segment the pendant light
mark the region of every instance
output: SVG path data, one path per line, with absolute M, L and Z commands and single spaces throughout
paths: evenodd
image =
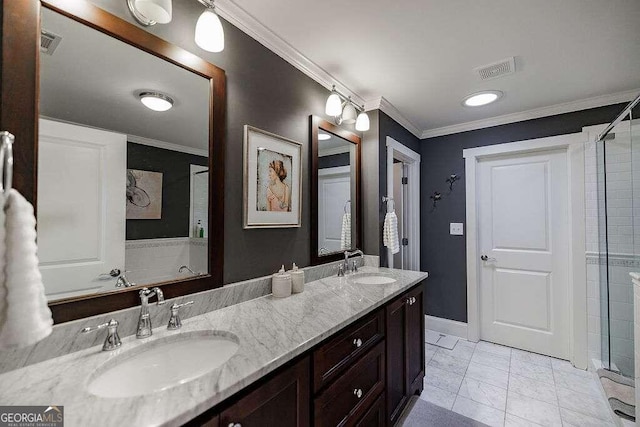
M 157 23 L 164 24 L 171 22 L 172 18 L 172 0 L 126 0 L 128 8 L 137 22 L 144 26 L 151 26 Z
M 333 85 L 332 92 L 328 98 L 326 103 L 325 110 L 326 114 L 333 117 L 337 117 L 341 115 L 342 109 L 342 103 L 340 97 L 335 89 L 335 85 Z
M 363 104 L 362 109 L 362 110 L 358 116 L 356 121 L 355 128 L 356 130 L 361 131 L 368 131 L 370 128 L 370 121 L 368 116 L 364 109 L 364 105 Z
M 216 53 L 224 50 L 224 31 L 220 20 L 214 9 L 213 0 L 197 0 L 208 8 L 201 14 L 196 24 L 195 31 L 195 43 L 201 48 L 207 51 Z

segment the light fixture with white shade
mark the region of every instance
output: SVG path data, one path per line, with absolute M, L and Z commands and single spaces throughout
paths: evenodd
M 494 102 L 501 98 L 504 95 L 503 92 L 496 90 L 488 90 L 486 91 L 479 92 L 466 96 L 463 101 L 463 105 L 469 107 L 474 107 L 483 106 Z
M 368 131 L 370 128 L 370 121 L 368 116 L 364 109 L 364 105 L 363 104 L 362 109 L 362 110 L 358 116 L 356 121 L 355 128 L 356 130 L 361 131 Z
M 195 31 L 195 41 L 198 46 L 203 49 L 210 52 L 221 52 L 224 48 L 224 33 L 221 21 L 214 9 L 214 0 L 196 0 L 207 8 L 201 15 L 196 22 Z M 141 25 L 146 27 L 158 24 L 165 24 L 170 22 L 172 18 L 172 0 L 125 0 L 128 8 L 135 20 Z
M 164 24 L 171 22 L 172 18 L 172 0 L 126 0 L 129 10 L 138 23 L 144 26 L 152 26 L 157 23 Z
M 325 112 L 328 116 L 332 116 L 336 125 L 347 124 L 351 124 L 355 123 L 356 130 L 361 131 L 365 131 L 369 130 L 370 126 L 369 118 L 364 109 L 364 104 L 361 108 L 353 102 L 350 96 L 346 97 L 338 92 L 333 84 L 330 96 L 328 97 L 325 108 Z
M 206 6 L 207 8 L 200 16 L 196 24 L 195 31 L 195 41 L 198 46 L 203 49 L 210 52 L 221 52 L 224 48 L 224 33 L 221 21 L 214 10 L 213 0 L 197 0 L 202 4 Z
M 334 85 L 332 89 L 332 92 L 328 98 L 326 104 L 325 109 L 325 113 L 330 116 L 336 117 L 341 115 L 342 109 L 342 103 L 340 97 L 337 92 Z
M 330 135 L 326 133 L 319 132 L 318 135 L 318 139 L 321 140 L 327 140 L 331 139 L 331 135 Z
M 150 109 L 154 111 L 161 112 L 166 111 L 172 108 L 174 101 L 172 98 L 165 94 L 158 92 L 148 91 L 144 91 L 146 92 L 141 92 L 138 96 L 143 105 Z

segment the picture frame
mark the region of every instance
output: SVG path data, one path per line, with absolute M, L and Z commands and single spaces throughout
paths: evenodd
M 301 226 L 302 195 L 302 143 L 247 125 L 244 126 L 243 197 L 244 212 L 243 229 L 260 228 L 293 228 Z

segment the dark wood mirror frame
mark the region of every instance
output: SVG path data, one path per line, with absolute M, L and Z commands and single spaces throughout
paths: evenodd
M 185 69 L 209 80 L 210 89 L 209 163 L 211 172 L 209 176 L 209 212 L 210 236 L 224 236 L 224 152 L 226 97 L 226 81 L 225 72 L 207 61 L 83 0 L 3 0 L 1 13 L 2 55 L 0 67 L 0 129 L 9 131 L 15 135 L 13 187 L 22 193 L 35 207 L 37 199 L 37 167 L 38 149 L 40 17 L 41 7 L 45 7 Z M 95 294 L 58 300 L 49 303 L 55 324 L 139 305 L 139 286 L 101 294 Z M 208 238 L 209 275 L 166 282 L 157 285 L 162 289 L 166 299 L 223 286 L 223 238 Z
M 356 225 L 355 248 L 362 249 L 362 214 L 361 191 L 361 137 L 354 133 L 341 128 L 328 121 L 316 116 L 310 116 L 310 131 L 311 151 L 310 160 L 311 180 L 310 184 L 311 188 L 311 248 L 310 252 L 312 265 L 316 265 L 335 261 L 343 259 L 344 255 L 340 253 L 331 254 L 323 256 L 318 256 L 318 152 L 319 146 L 318 141 L 318 133 L 319 129 L 344 139 L 354 144 L 356 148 L 355 154 L 356 188 L 356 211 L 354 216 L 356 219 Z

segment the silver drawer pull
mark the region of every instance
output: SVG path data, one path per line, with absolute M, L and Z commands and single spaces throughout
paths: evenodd
M 353 393 L 359 400 L 362 397 L 363 393 L 362 389 L 354 389 Z
M 362 340 L 359 338 L 353 340 L 353 344 L 358 348 L 362 346 Z
M 228 427 L 242 427 L 240 423 L 229 423 Z

